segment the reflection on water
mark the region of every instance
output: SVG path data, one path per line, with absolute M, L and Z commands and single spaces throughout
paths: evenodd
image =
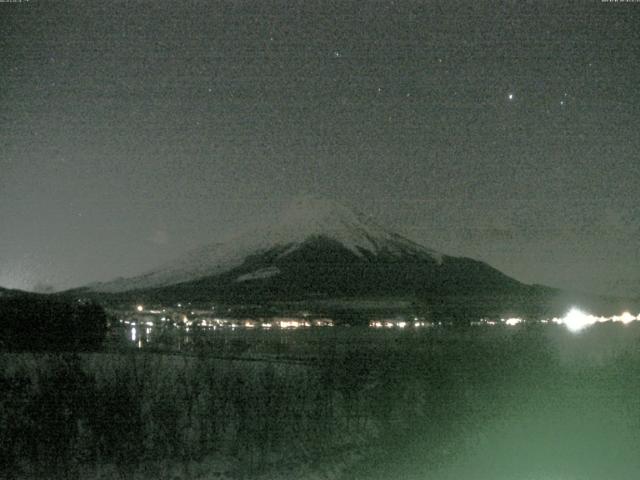
M 0 402 L 4 418 L 27 418 L 14 431 L 16 437 L 52 443 L 54 455 L 92 459 L 93 443 L 85 438 L 110 438 L 107 462 L 149 458 L 151 462 L 127 468 L 157 474 L 176 451 L 201 452 L 204 469 L 223 452 L 239 469 L 234 478 L 327 478 L 323 475 L 269 474 L 291 461 L 327 472 L 336 456 L 346 473 L 328 478 L 357 480 L 551 480 L 636 480 L 640 474 L 640 323 L 631 321 L 596 322 L 578 333 L 553 322 L 529 328 L 524 321 L 461 329 L 441 327 L 415 328 L 407 318 L 405 326 L 378 327 L 314 326 L 312 318 L 295 319 L 299 326 L 291 327 L 289 318 L 232 320 L 228 325 L 203 323 L 194 312 L 183 313 L 190 325 L 180 325 L 164 312 L 158 315 L 159 326 L 144 310 L 120 323 L 123 343 L 139 346 L 143 351 L 96 353 L 65 357 L 4 355 L 5 375 L 15 376 L 34 361 L 42 366 L 31 370 L 41 381 L 4 381 L 3 388 L 12 392 L 12 402 Z M 252 452 L 264 452 L 253 459 L 256 472 L 272 468 L 262 477 L 241 472 Z M 30 443 L 14 442 L 23 457 L 33 450 Z M 22 427 L 39 423 L 46 425 L 35 436 Z M 71 373 L 82 388 L 66 388 Z M 72 438 L 60 448 L 62 432 Z M 164 354 L 167 348 L 190 354 Z M 191 432 L 209 432 L 207 440 Z
M 172 318 L 165 312 L 138 311 L 120 322 L 127 340 L 140 348 L 155 348 L 182 351 L 204 351 L 231 358 L 302 360 L 311 365 L 354 347 L 361 350 L 362 358 L 379 366 L 401 353 L 416 350 L 416 357 L 397 371 L 390 369 L 392 382 L 411 380 L 410 388 L 426 390 L 412 400 L 418 410 L 425 408 L 423 395 L 435 395 L 460 404 L 429 404 L 436 413 L 421 413 L 397 436 L 375 440 L 387 443 L 384 458 L 366 462 L 352 473 L 351 479 L 380 480 L 391 478 L 445 480 L 634 480 L 640 478 L 640 361 L 637 357 L 640 334 L 639 317 L 627 312 L 600 318 L 574 307 L 563 317 L 533 321 L 521 318 L 479 319 L 466 331 L 456 331 L 420 318 L 397 317 L 372 319 L 366 327 L 345 327 L 328 318 L 286 317 L 234 319 L 200 316 L 194 310 Z M 439 436 L 448 435 L 451 424 L 461 432 L 449 446 Z M 433 370 L 432 358 L 447 357 Z M 387 380 L 366 387 L 374 390 L 386 384 Z M 439 430 L 433 420 L 449 422 Z M 424 354 L 425 364 L 413 363 Z M 443 389 L 456 387 L 455 396 Z M 529 324 L 539 324 L 541 328 L 527 329 Z M 367 366 L 354 357 L 354 364 Z M 429 382 L 429 388 L 423 387 L 420 382 Z M 440 380 L 438 371 L 447 372 Z M 494 351 L 495 340 L 501 347 Z M 381 362 L 374 361 L 379 353 Z
M 123 335 L 139 348 L 155 343 L 157 347 L 180 348 L 213 339 L 216 335 L 231 331 L 284 331 L 333 327 L 337 324 L 332 318 L 313 317 L 306 313 L 299 317 L 247 318 L 243 319 L 212 316 L 211 311 L 193 310 L 186 312 L 164 308 L 147 310 L 143 305 L 137 305 L 132 311 L 116 312 L 119 319 L 114 329 L 124 329 Z M 577 308 L 571 308 L 564 317 L 556 317 L 549 319 L 527 319 L 516 317 L 493 319 L 483 318 L 469 322 L 471 327 L 500 327 L 511 328 L 529 324 L 562 325 L 572 332 L 577 333 L 586 328 L 601 323 L 619 323 L 625 325 L 640 320 L 640 313 L 636 317 L 627 311 L 619 315 L 603 316 L 595 316 L 584 312 Z M 392 318 L 376 318 L 369 321 L 368 327 L 375 330 L 418 330 L 429 328 L 447 326 L 446 322 L 431 322 L 421 317 L 408 317 L 400 315 Z
M 619 321 L 598 323 L 576 335 L 574 330 L 551 325 L 536 330 L 534 335 L 511 333 L 519 329 L 502 329 L 513 341 L 513 350 L 506 356 L 498 347 L 473 361 L 491 365 L 485 375 L 469 361 L 472 350 L 500 329 L 481 329 L 473 343 L 465 343 L 465 356 L 455 357 L 449 374 L 463 379 L 457 398 L 463 398 L 461 409 L 451 404 L 451 411 L 461 432 L 444 450 L 430 436 L 431 418 L 427 416 L 422 423 L 414 422 L 416 434 L 406 433 L 399 446 L 389 447 L 389 458 L 370 467 L 364 466 L 353 477 L 362 480 L 380 480 L 391 478 L 410 480 L 631 480 L 640 478 L 640 346 L 640 323 Z M 491 359 L 491 355 L 501 356 L 499 361 Z M 510 375 L 516 368 L 519 375 Z M 460 337 L 451 344 L 459 344 Z

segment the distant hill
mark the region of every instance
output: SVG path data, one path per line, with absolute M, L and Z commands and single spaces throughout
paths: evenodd
M 5 289 L 7 288 L 0 287 L 0 298 L 7 298 L 7 297 L 19 294 L 26 294 L 29 292 L 23 292 L 19 290 Z

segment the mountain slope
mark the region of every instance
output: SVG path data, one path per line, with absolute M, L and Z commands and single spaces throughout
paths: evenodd
M 428 293 L 462 293 L 486 291 L 511 291 L 524 286 L 484 263 L 466 258 L 451 257 L 422 246 L 386 229 L 367 217 L 333 201 L 315 197 L 302 197 L 290 204 L 279 216 L 277 221 L 255 225 L 218 243 L 200 248 L 158 269 L 137 277 L 88 286 L 90 291 L 107 293 L 154 291 L 163 296 L 200 299 L 220 296 L 245 299 L 260 298 L 323 297 L 375 295 L 408 295 Z

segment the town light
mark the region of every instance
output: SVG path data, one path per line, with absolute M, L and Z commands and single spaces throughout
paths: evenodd
M 569 330 L 573 332 L 577 332 L 588 326 L 593 323 L 592 317 L 586 314 L 578 309 L 574 307 L 565 316 L 562 320 L 562 322 Z
M 504 319 L 504 324 L 505 322 L 507 326 L 515 326 L 521 323 L 522 323 L 523 320 L 521 318 L 513 317 L 505 320 Z
M 619 317 L 619 321 L 626 325 L 627 324 L 636 320 L 636 318 L 627 311 L 626 311 Z

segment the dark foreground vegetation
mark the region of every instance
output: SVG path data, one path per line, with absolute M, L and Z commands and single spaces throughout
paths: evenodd
M 636 351 L 638 327 L 601 325 L 576 337 L 557 327 L 541 329 L 476 329 L 452 332 L 446 330 L 365 333 L 354 328 L 311 365 L 219 360 L 204 355 L 184 356 L 142 352 L 73 354 L 0 353 L 0 478 L 223 479 L 227 478 L 338 479 L 428 478 L 525 479 L 533 468 L 583 469 L 573 476 L 548 478 L 605 478 L 588 474 L 600 468 L 610 471 L 606 478 L 626 479 L 640 464 L 630 452 L 640 450 L 640 357 Z M 582 439 L 580 425 L 600 425 L 596 419 L 625 425 L 626 433 L 586 429 Z M 544 437 L 544 424 L 557 434 Z M 616 450 L 615 461 L 606 456 L 610 449 Z M 480 460 L 473 460 L 475 452 L 483 452 Z M 513 444 L 515 457 L 506 454 Z
M 94 351 L 101 348 L 107 332 L 107 319 L 105 311 L 99 304 L 88 301 L 81 301 L 23 292 L 18 292 L 10 295 L 0 296 L 0 350 L 19 351 Z

